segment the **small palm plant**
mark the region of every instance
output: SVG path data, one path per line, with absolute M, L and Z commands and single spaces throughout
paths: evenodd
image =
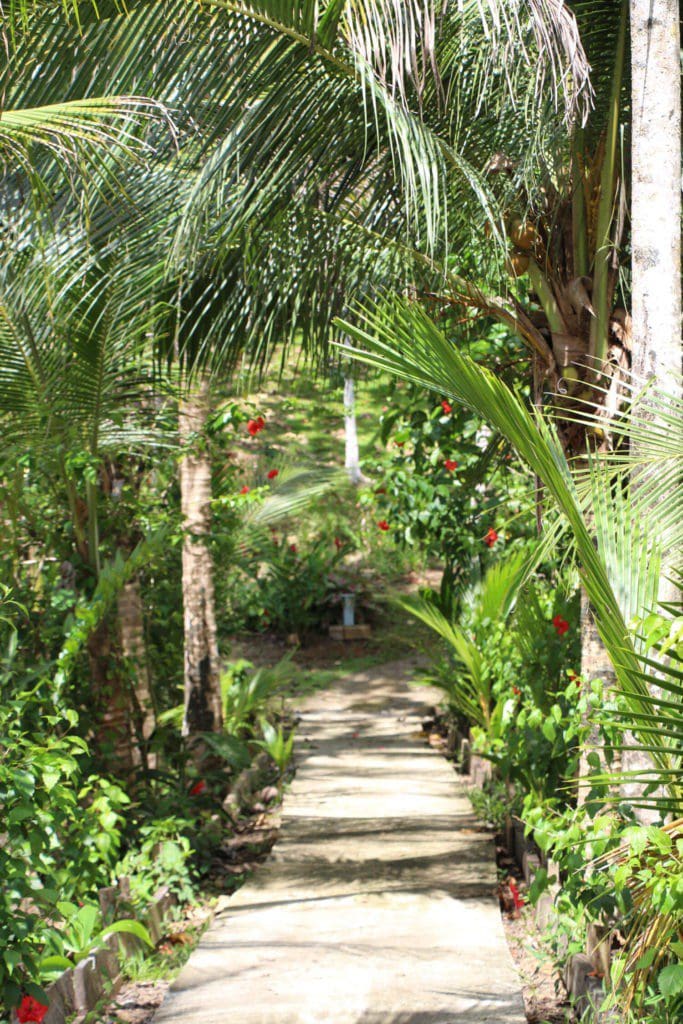
M 261 723 L 263 739 L 255 742 L 270 756 L 277 766 L 281 777 L 282 777 L 292 757 L 295 737 L 295 729 L 291 730 L 287 737 L 281 725 L 275 726 L 264 719 Z
M 463 597 L 463 603 L 469 603 L 468 624 L 465 628 L 443 613 L 435 601 L 433 595 L 426 594 L 400 599 L 398 605 L 430 627 L 445 641 L 454 664 L 444 672 L 430 673 L 419 681 L 425 685 L 433 685 L 443 690 L 450 706 L 471 723 L 488 732 L 492 727 L 495 711 L 492 688 L 494 682 L 482 653 L 484 634 L 492 625 L 504 623 L 512 611 L 520 587 L 528 570 L 530 560 L 528 552 L 522 550 L 515 552 L 491 566 L 479 584 Z

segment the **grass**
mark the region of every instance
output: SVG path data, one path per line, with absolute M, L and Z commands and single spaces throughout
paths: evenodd
M 259 390 L 248 397 L 255 410 L 265 417 L 268 430 L 261 436 L 272 452 L 278 452 L 292 462 L 301 460 L 327 466 L 342 466 L 344 461 L 344 430 L 343 379 L 338 372 L 332 372 L 328 378 L 312 378 L 309 371 L 302 370 L 293 355 L 280 373 L 273 371 L 262 382 Z M 379 416 L 387 401 L 389 382 L 387 376 L 361 370 L 356 379 L 356 411 L 361 459 L 367 460 L 381 453 L 379 441 Z
M 122 966 L 122 972 L 126 980 L 136 983 L 170 980 L 176 976 L 189 958 L 209 924 L 208 917 L 201 926 L 186 926 L 182 930 L 183 941 L 174 943 L 169 941 L 164 941 L 159 948 L 146 955 L 142 951 L 127 957 Z

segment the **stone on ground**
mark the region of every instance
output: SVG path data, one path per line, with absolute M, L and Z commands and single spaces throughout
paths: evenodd
M 297 734 L 297 776 L 284 801 L 282 833 L 268 861 L 240 891 L 220 903 L 215 920 L 175 982 L 154 1024 L 464 1024 L 523 1024 L 525 1018 L 520 985 L 504 936 L 496 896 L 496 874 L 492 839 L 477 828 L 463 784 L 447 762 L 427 746 L 418 729 L 425 709 L 424 691 L 408 688 L 406 667 L 396 663 L 355 675 L 304 702 Z

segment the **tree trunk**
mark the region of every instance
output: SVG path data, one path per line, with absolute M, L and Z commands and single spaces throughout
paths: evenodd
M 581 588 L 581 675 L 585 682 L 586 690 L 589 694 L 593 680 L 600 680 L 603 685 L 603 692 L 607 694 L 615 685 L 616 677 L 613 665 L 597 629 L 585 588 Z M 585 779 L 593 770 L 588 763 L 588 756 L 593 752 L 601 754 L 602 746 L 597 725 L 591 720 L 589 711 L 588 719 L 591 729 L 589 736 L 581 752 L 579 775 L 580 779 Z M 584 785 L 580 785 L 578 791 L 578 802 L 583 805 L 589 791 Z
M 133 762 L 138 765 L 144 762 L 147 767 L 155 767 L 154 758 L 146 751 L 146 742 L 150 737 L 155 727 L 155 712 L 152 695 L 151 680 L 144 635 L 143 605 L 138 579 L 128 580 L 118 597 L 117 607 L 121 639 L 121 647 L 132 676 L 131 695 L 133 707 L 130 722 Z
M 631 0 L 632 90 L 632 188 L 631 211 L 632 255 L 632 367 L 637 384 L 654 381 L 669 392 L 680 394 L 680 375 L 682 367 L 681 322 L 681 132 L 679 0 Z M 664 550 L 658 600 L 667 602 L 679 600 L 680 594 L 669 573 L 675 568 L 675 553 Z M 623 758 L 624 770 L 646 770 L 652 767 L 647 754 L 626 748 Z M 637 468 L 634 485 L 642 494 L 656 468 Z M 634 787 L 624 786 L 625 795 L 631 795 Z M 641 812 L 643 820 L 650 820 L 654 815 Z
M 636 375 L 644 379 L 654 376 L 664 382 L 671 371 L 681 373 L 681 285 L 680 281 L 681 153 L 679 0 L 631 0 L 632 90 L 632 189 L 631 212 L 632 236 L 632 293 L 633 369 Z
M 654 381 L 669 392 L 680 394 L 680 375 L 682 368 L 681 323 L 681 126 L 679 0 L 631 0 L 633 133 L 632 138 L 632 294 L 633 370 L 637 383 Z M 674 562 L 673 553 L 664 552 L 659 600 L 674 601 L 680 595 L 668 578 Z M 637 486 L 646 488 L 650 472 L 655 470 L 637 470 Z
M 89 636 L 87 644 L 90 672 L 93 687 L 96 746 L 98 754 L 106 760 L 117 774 L 127 774 L 132 767 L 134 762 L 131 738 L 129 687 L 118 656 L 119 651 L 118 640 L 112 628 L 111 616 L 106 616 Z
M 215 613 L 212 557 L 207 543 L 211 522 L 211 466 L 203 435 L 210 407 L 210 392 L 208 378 L 204 377 L 180 404 L 179 417 L 179 435 L 184 452 L 179 469 L 183 523 L 185 534 L 182 556 L 182 570 L 184 617 L 185 704 L 183 735 L 200 732 L 220 731 L 222 724 L 220 681 Z
M 351 483 L 358 485 L 364 480 L 360 468 L 360 460 L 355 409 L 355 389 L 353 377 L 349 375 L 344 378 L 344 414 L 345 436 L 345 466 Z

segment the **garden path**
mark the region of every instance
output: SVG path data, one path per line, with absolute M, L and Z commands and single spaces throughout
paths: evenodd
M 220 902 L 215 920 L 173 985 L 154 1024 L 429 1024 L 521 1024 L 525 1019 L 520 984 L 506 944 L 497 904 L 494 853 L 491 837 L 477 829 L 464 786 L 449 764 L 426 744 L 419 728 L 430 692 L 408 688 L 409 665 L 395 662 L 348 677 L 303 701 L 296 750 L 297 774 L 284 802 L 282 832 L 267 863 L 235 895 Z

